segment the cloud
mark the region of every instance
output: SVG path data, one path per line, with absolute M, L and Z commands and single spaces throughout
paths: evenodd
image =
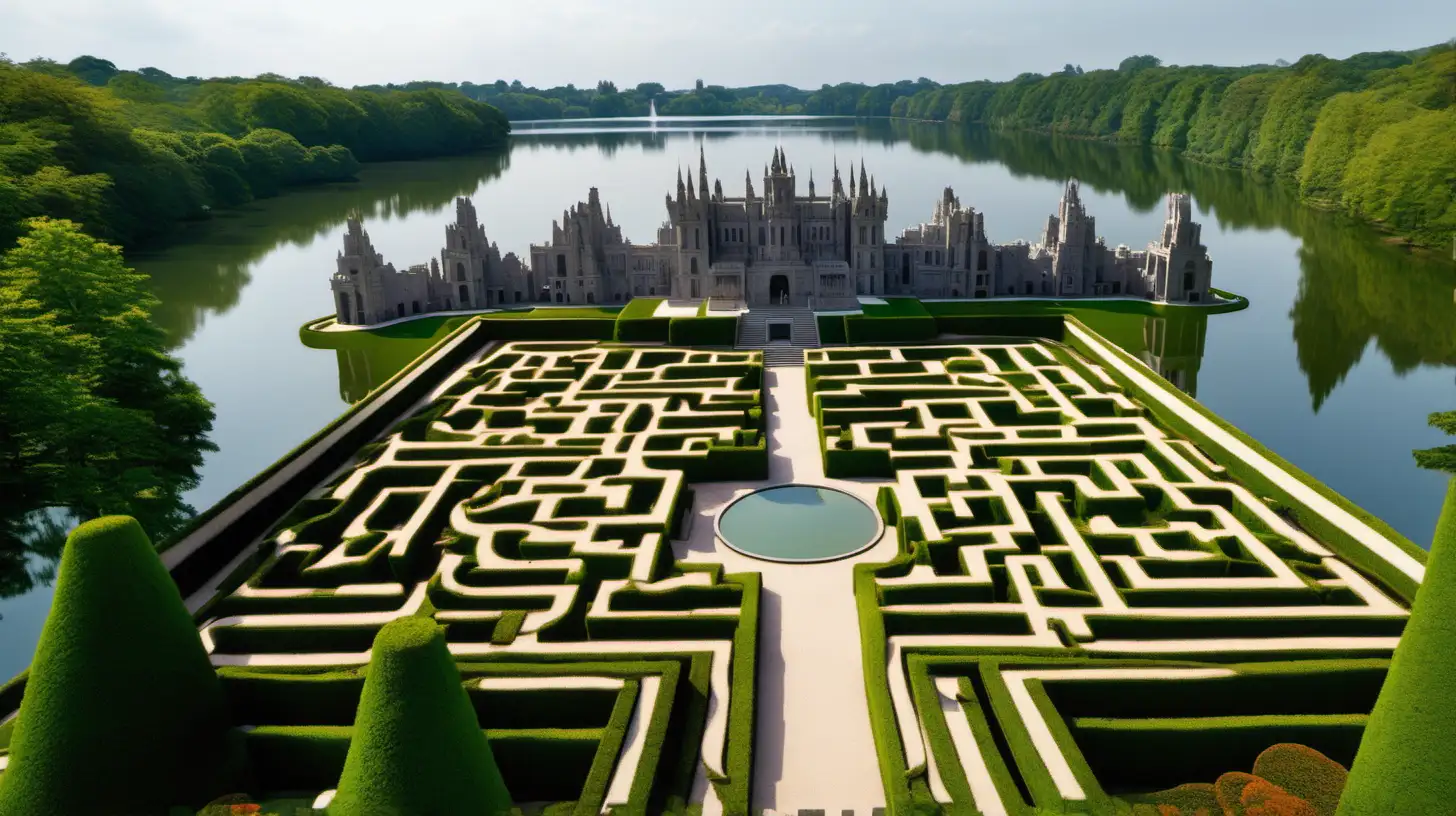
M 344 85 L 429 79 L 485 82 L 504 77 L 540 86 L 573 83 L 584 87 L 606 77 L 626 86 L 647 80 L 684 88 L 698 78 L 727 86 L 782 82 L 808 87 L 843 81 L 878 82 L 925 76 L 944 82 L 1051 72 L 1068 63 L 1110 68 L 1131 54 L 1152 53 L 1175 64 L 1263 62 L 1317 52 L 1339 57 L 1360 51 L 1424 46 L 1444 38 L 1431 32 L 1456 31 L 1456 4 L 1426 0 L 1388 0 L 1378 16 L 1353 0 L 1323 0 L 1315 16 L 1306 0 L 1224 0 L 1215 6 L 1145 0 L 966 0 L 951 4 L 929 0 L 745 0 L 729 5 L 686 5 L 676 0 L 547 0 L 539 3 L 414 0 L 404 3 L 361 3 L 356 0 L 125 0 L 16 0 L 0 5 L 0 49 L 21 60 L 41 55 L 65 61 L 84 52 L 109 59 L 126 69 L 152 65 L 179 75 L 224 76 L 266 72 L 321 76 Z

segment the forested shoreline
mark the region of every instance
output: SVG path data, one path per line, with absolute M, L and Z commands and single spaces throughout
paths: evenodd
M 1172 148 L 1192 159 L 1292 182 L 1306 203 L 1340 209 L 1426 246 L 1448 246 L 1456 235 L 1456 45 L 1449 44 L 1414 54 L 1388 52 L 1357 55 L 1342 61 L 1311 55 L 1288 67 L 1162 67 L 1154 57 L 1130 58 L 1115 71 L 1078 72 L 1075 68 L 1053 76 L 1024 76 L 1007 83 L 974 82 L 928 90 L 894 102 L 892 114 L 909 118 L 963 123 Z
M 1153 56 L 1130 57 L 1115 69 L 1086 71 L 1070 64 L 1052 75 L 1024 74 L 1008 82 L 980 81 L 942 85 L 925 78 L 878 85 L 843 83 L 812 91 L 781 85 L 728 88 L 697 82 L 691 90 L 668 91 L 659 83 L 643 83 L 626 91 L 605 80 L 594 89 L 571 86 L 539 89 L 499 80 L 491 84 L 413 83 L 385 88 L 453 90 L 499 107 L 512 120 L 646 115 L 652 98 L 660 115 L 717 116 L 768 114 L 885 117 L 947 122 L 1172 148 L 1193 160 L 1294 183 L 1306 204 L 1345 211 L 1422 245 L 1446 247 L 1456 238 L 1456 41 L 1416 51 L 1363 53 L 1341 61 L 1314 54 L 1296 62 L 1242 67 L 1164 66 Z
M 179 79 L 154 68 L 123 72 L 107 61 L 84 56 L 64 65 L 42 60 L 19 65 L 0 60 L 0 251 L 14 243 L 27 219 L 46 215 L 81 223 L 89 234 L 131 249 L 163 240 L 182 222 L 205 217 L 212 209 L 234 207 L 296 185 L 353 178 L 361 162 L 438 157 L 505 146 L 510 124 L 498 109 L 456 93 L 435 90 L 391 91 L 345 90 L 313 78 L 290 79 L 268 75 L 252 79 Z

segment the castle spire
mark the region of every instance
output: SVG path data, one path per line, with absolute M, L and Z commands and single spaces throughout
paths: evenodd
M 677 186 L 678 196 L 681 200 L 685 193 L 685 190 L 681 166 L 679 163 L 677 177 Z
M 809 196 L 811 199 L 815 197 L 815 186 L 814 184 L 812 168 L 811 168 L 809 176 L 808 188 L 809 190 Z
M 861 165 L 859 188 L 863 195 L 864 191 L 868 189 L 867 176 L 864 163 L 862 158 Z
M 708 185 L 706 171 L 706 165 L 704 147 L 700 142 L 700 189 L 706 192 Z
M 751 178 L 751 172 L 747 170 L 745 172 L 745 179 L 746 199 L 751 201 L 754 197 L 754 191 Z
M 849 173 L 850 189 L 850 197 L 855 198 L 857 194 L 856 189 L 856 185 L 855 178 L 853 172 Z
M 694 190 L 691 173 L 688 173 L 686 188 L 687 197 L 691 199 L 696 197 Z

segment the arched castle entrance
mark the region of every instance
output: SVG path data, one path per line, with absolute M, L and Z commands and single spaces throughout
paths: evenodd
M 773 275 L 770 279 L 770 303 L 774 305 L 787 304 L 790 297 L 790 291 L 788 277 L 785 275 Z

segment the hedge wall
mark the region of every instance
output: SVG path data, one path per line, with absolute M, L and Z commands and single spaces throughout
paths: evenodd
M 1111 365 L 1102 365 L 1103 369 L 1162 426 L 1208 449 L 1233 479 L 1260 495 L 1277 499 L 1283 504 L 1301 527 L 1332 547 L 1340 555 L 1384 585 L 1407 604 L 1413 601 L 1417 585 L 1415 581 L 1324 517 L 1312 511 L 1250 465 L 1227 452 L 1194 427 L 1183 417 Z M 1426 553 L 1387 524 L 1358 507 L 1316 479 L 1308 475 L 1179 391 L 1170 387 L 1162 387 L 1162 391 L 1193 411 L 1198 413 L 1328 500 L 1339 506 L 1421 563 L 1426 561 Z M 1067 344 L 1089 360 L 1100 362 L 1104 355 L 1069 331 L 1067 335 Z M 1156 376 L 1139 361 L 1104 339 L 1100 344 L 1112 355 L 1143 371 L 1156 382 Z M 1074 325 L 1096 338 L 1098 334 L 1070 316 L 1067 325 Z M 1086 364 L 1074 355 L 1069 355 L 1070 364 L 1085 371 Z
M 1060 342 L 1064 339 L 1064 320 L 1060 315 L 983 316 L 935 315 L 934 319 L 939 333 L 967 335 L 1040 337 Z
M 614 334 L 609 337 L 619 342 L 664 342 L 668 340 L 670 319 L 654 317 L 655 312 L 662 302 L 663 298 L 633 298 L 617 315 Z
M 257 537 L 263 534 L 310 490 L 340 466 L 349 461 L 364 444 L 386 430 L 402 411 L 428 393 L 444 375 L 474 355 L 491 339 L 484 320 L 476 317 L 442 340 L 431 351 L 400 372 L 329 425 L 210 508 L 162 548 L 164 553 L 194 534 L 217 515 L 243 499 L 289 465 L 336 433 L 341 434 L 314 460 L 297 471 L 182 560 L 171 567 L 171 573 L 184 597 L 197 590 Z M 258 563 L 248 563 L 239 568 L 250 571 Z M 528 325 L 530 321 L 516 321 L 517 325 Z
M 816 317 L 821 344 L 841 344 L 846 342 L 844 315 L 817 315 Z
M 674 317 L 670 320 L 667 339 L 672 346 L 732 346 L 736 343 L 738 317 L 717 316 L 719 317 Z
M 480 321 L 481 329 L 487 339 L 509 341 L 520 340 L 613 340 L 617 320 L 611 317 L 589 318 L 550 318 L 512 319 L 496 318 L 492 315 L 482 315 Z
M 890 342 L 920 342 L 934 339 L 939 332 L 936 319 L 927 314 L 922 316 L 894 316 L 848 315 L 843 318 L 845 330 L 845 342 L 852 344 Z

